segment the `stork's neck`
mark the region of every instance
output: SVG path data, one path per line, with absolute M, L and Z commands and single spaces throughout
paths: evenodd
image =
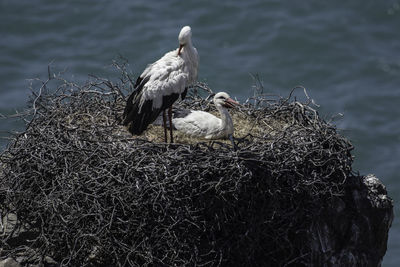
M 192 40 L 188 41 L 186 45 L 184 46 L 183 51 L 183 52 L 188 59 L 192 62 L 196 61 L 197 63 L 197 52 L 191 41 Z
M 188 41 L 185 46 L 184 48 L 188 50 L 193 50 L 194 48 L 194 47 L 191 40 L 188 40 Z
M 233 122 L 231 117 L 227 109 L 224 107 L 220 105 L 215 106 L 218 110 L 221 116 L 221 130 L 225 132 L 227 134 L 232 134 L 233 132 Z
M 190 76 L 190 83 L 194 82 L 197 78 L 198 58 L 198 54 L 196 49 L 192 44 L 191 40 L 189 40 L 183 48 L 182 56 L 184 57 L 186 63 L 188 64 Z

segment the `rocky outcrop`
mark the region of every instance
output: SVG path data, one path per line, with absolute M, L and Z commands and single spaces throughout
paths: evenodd
M 366 176 L 361 176 L 348 180 L 346 186 L 347 188 L 345 196 L 334 199 L 331 206 L 319 220 L 315 222 L 310 230 L 310 243 L 313 249 L 316 266 L 379 266 L 385 254 L 387 247 L 388 234 L 393 218 L 393 203 L 390 197 L 389 198 L 385 187 L 376 176 L 370 174 Z

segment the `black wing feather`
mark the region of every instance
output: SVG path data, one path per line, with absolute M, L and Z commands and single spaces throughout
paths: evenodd
M 185 99 L 186 95 L 187 95 L 188 87 L 185 87 L 184 91 L 181 93 L 181 100 Z
M 187 117 L 190 113 L 191 115 L 192 111 L 188 109 L 184 109 L 178 108 L 173 110 L 173 118 L 182 118 Z
M 140 110 L 140 101 L 143 94 L 142 90 L 145 84 L 149 81 L 150 77 L 148 76 L 144 78 L 139 76 L 135 84 L 135 90 L 129 97 L 126 104 L 123 115 L 123 125 L 128 126 L 128 129 L 132 134 L 139 135 L 147 129 L 148 125 L 155 121 L 161 112 L 162 111 L 172 106 L 172 105 L 179 97 L 180 93 L 174 93 L 163 97 L 162 104 L 161 108 L 153 109 L 153 101 L 149 99 L 144 102 Z
M 192 111 L 188 109 L 176 108 L 172 109 L 173 119 L 178 118 L 183 118 L 189 115 Z M 157 118 L 152 124 L 155 125 L 159 126 L 163 126 L 163 119 L 161 115 L 161 113 Z M 167 120 L 166 123 L 167 128 L 169 129 L 169 120 Z M 173 129 L 176 129 L 174 125 L 173 123 Z

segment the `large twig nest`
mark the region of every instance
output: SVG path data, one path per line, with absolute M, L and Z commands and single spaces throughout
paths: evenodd
M 39 92 L 33 95 L 30 116 L 25 115 L 27 126 L 24 132 L 17 134 L 1 156 L 1 169 L 0 208 L 3 215 L 16 214 L 18 220 L 14 226 L 3 227 L 1 256 L 14 256 L 29 246 L 36 255 L 51 256 L 56 262 L 66 265 L 178 265 L 257 265 L 280 264 L 294 262 L 306 264 L 310 250 L 301 240 L 307 235 L 313 221 L 330 202 L 344 192 L 343 184 L 351 175 L 351 145 L 334 127 L 321 119 L 309 103 L 301 103 L 290 98 L 271 99 L 260 94 L 250 99 L 238 109 L 231 111 L 235 126 L 235 136 L 239 149 L 235 152 L 228 141 L 211 142 L 189 138 L 175 132 L 177 144 L 171 145 L 161 143 L 163 133 L 161 128 L 151 127 L 142 137 L 132 137 L 118 121 L 124 106 L 124 92 L 129 91 L 130 80 L 124 71 L 123 79 L 117 84 L 97 78 L 81 86 L 55 78 L 45 83 Z M 213 105 L 205 99 L 208 92 L 199 93 L 204 86 L 198 85 L 180 106 L 215 111 Z M 44 95 L 45 87 L 52 87 L 54 93 Z M 22 237 L 24 232 L 29 238 Z

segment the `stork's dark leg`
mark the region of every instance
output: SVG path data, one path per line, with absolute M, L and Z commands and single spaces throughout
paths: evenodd
M 166 144 L 167 142 L 167 133 L 166 118 L 166 114 L 164 109 L 163 111 L 163 119 L 164 135 L 164 140 Z
M 171 106 L 168 110 L 169 123 L 170 129 L 170 143 L 174 143 L 173 137 L 172 122 L 172 104 Z
M 237 149 L 237 147 L 234 141 L 233 135 L 230 135 L 228 136 L 230 141 L 231 141 L 233 148 L 234 151 L 238 150 Z

